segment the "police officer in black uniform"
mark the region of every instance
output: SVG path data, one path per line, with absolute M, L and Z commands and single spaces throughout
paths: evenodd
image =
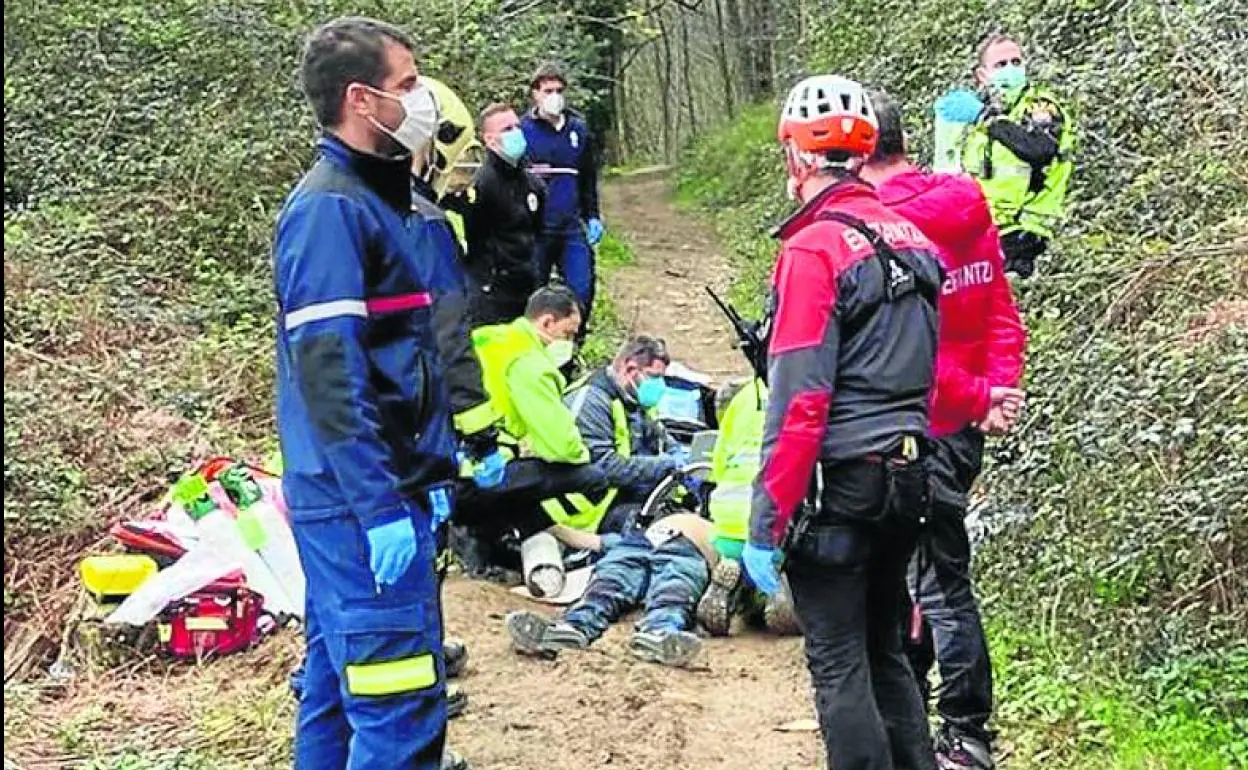
M 466 192 L 464 212 L 468 271 L 474 285 L 472 311 L 474 325 L 507 323 L 523 315 L 527 299 L 542 283 L 535 247 L 541 226 L 546 193 L 545 184 L 525 167 L 526 142 L 517 113 L 508 105 L 496 102 L 482 111 L 477 129 L 488 150 L 486 159 Z

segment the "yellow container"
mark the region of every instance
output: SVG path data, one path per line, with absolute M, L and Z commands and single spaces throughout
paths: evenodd
M 80 564 L 80 572 L 82 581 L 87 590 L 98 598 L 122 596 L 127 596 L 134 592 L 139 586 L 158 571 L 158 564 L 150 557 L 145 555 L 125 554 L 86 557 Z

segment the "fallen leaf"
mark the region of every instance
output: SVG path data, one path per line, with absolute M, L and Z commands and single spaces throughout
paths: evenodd
M 819 729 L 819 724 L 817 720 L 808 718 L 795 720 L 775 727 L 774 730 L 780 732 L 817 732 Z

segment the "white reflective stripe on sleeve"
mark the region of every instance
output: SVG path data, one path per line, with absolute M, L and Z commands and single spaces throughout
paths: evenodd
M 586 385 L 581 387 L 574 396 L 570 406 L 570 410 L 575 420 L 579 418 L 589 394 L 590 388 Z
M 344 299 L 310 305 L 287 314 L 285 318 L 285 327 L 287 331 L 292 331 L 302 325 L 316 321 L 345 316 L 368 317 L 367 304 L 361 300 L 348 300 Z
M 575 168 L 546 166 L 547 165 L 532 165 L 529 170 L 540 176 L 555 175 L 559 174 L 576 176 L 579 175 L 579 170 Z

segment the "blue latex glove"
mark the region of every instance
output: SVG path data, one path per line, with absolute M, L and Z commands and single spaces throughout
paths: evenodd
M 951 122 L 968 124 L 974 123 L 984 109 L 984 104 L 975 92 L 964 89 L 956 89 L 939 98 L 935 104 L 936 114 L 944 120 Z
M 682 480 L 682 486 L 690 493 L 697 496 L 703 484 L 703 480 L 688 474 Z
M 507 458 L 497 447 L 493 452 L 487 455 L 476 467 L 473 472 L 473 480 L 477 487 L 487 489 L 499 486 L 504 481 L 506 468 Z
M 601 552 L 606 552 L 618 546 L 623 539 L 621 535 L 617 533 L 607 533 L 600 536 L 601 548 Z
M 588 243 L 592 246 L 597 245 L 601 240 L 604 233 L 604 226 L 601 220 L 595 217 L 586 221 L 586 235 Z
M 780 590 L 780 577 L 777 565 L 778 554 L 775 548 L 757 546 L 748 542 L 742 552 L 742 559 L 747 573 L 751 580 L 758 589 L 769 596 L 777 594 Z
M 452 507 L 448 487 L 437 487 L 429 491 L 429 499 L 431 515 L 431 532 L 435 532 L 452 517 Z
M 395 584 L 407 571 L 417 551 L 416 534 L 411 517 L 405 517 L 399 520 L 367 529 L 366 533 L 370 554 L 370 568 L 374 574 L 377 587 Z

